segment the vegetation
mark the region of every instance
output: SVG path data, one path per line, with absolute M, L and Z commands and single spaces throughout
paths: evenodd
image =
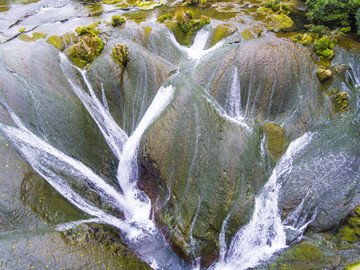
M 113 26 L 115 27 L 122 24 L 126 22 L 126 19 L 122 16 L 118 15 L 114 15 L 111 20 L 112 27 Z
M 122 44 L 116 44 L 112 51 L 112 53 L 111 55 L 113 58 L 120 66 L 125 67 L 128 61 L 128 50 L 126 45 Z
M 307 16 L 310 21 L 314 24 L 318 25 L 327 26 L 331 28 L 339 27 L 340 28 L 349 27 L 354 29 L 356 25 L 359 32 L 360 24 L 360 0 L 307 0 L 306 3 L 308 7 L 308 11 Z

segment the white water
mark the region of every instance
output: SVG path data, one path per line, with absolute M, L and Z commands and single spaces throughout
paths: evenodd
M 241 229 L 235 236 L 230 244 L 228 249 L 221 247 L 220 261 L 211 268 L 217 270 L 238 270 L 247 269 L 251 267 L 256 267 L 259 263 L 268 259 L 277 251 L 286 247 L 286 241 L 285 228 L 281 221 L 278 205 L 278 195 L 280 186 L 277 182 L 278 177 L 285 175 L 292 171 L 293 156 L 303 150 L 305 146 L 309 143 L 314 134 L 307 133 L 291 143 L 287 151 L 275 168 L 269 180 L 255 201 L 255 205 L 253 214 L 248 224 Z M 221 244 L 224 244 L 224 239 L 219 239 Z M 225 221 L 223 226 L 227 226 Z
M 228 111 L 229 111 L 229 115 L 234 118 L 242 118 L 241 111 L 242 111 L 241 100 L 241 88 L 239 75 L 237 67 L 234 67 L 233 70 L 233 75 L 232 73 L 233 78 L 231 82 L 230 90 L 228 91 L 227 102 L 226 100 Z
M 170 39 L 177 48 L 187 54 L 189 58 L 197 61 L 196 63 L 206 54 L 207 54 L 215 50 L 220 47 L 224 44 L 224 40 L 219 41 L 219 42 L 212 47 L 206 50 L 205 49 L 206 44 L 210 34 L 209 30 L 201 29 L 197 34 L 194 39 L 194 41 L 191 47 L 190 48 L 180 45 L 177 41 L 175 37 L 172 33 L 169 33 L 170 37 Z

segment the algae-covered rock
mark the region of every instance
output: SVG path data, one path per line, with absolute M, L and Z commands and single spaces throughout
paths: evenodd
M 190 47 L 194 39 L 197 32 L 201 28 L 205 25 L 210 23 L 210 19 L 203 15 L 198 19 L 194 18 L 194 14 L 190 11 L 180 12 L 176 14 L 175 21 L 166 24 L 169 29 L 173 32 L 176 39 L 179 43 L 185 46 Z
M 298 34 L 294 36 L 293 35 L 290 39 L 295 42 L 299 43 L 303 45 L 308 46 L 312 44 L 312 42 L 318 38 L 318 34 L 316 33 L 307 33 L 303 34 Z
M 151 186 L 149 195 L 154 203 L 155 218 L 174 250 L 183 258 L 192 261 L 201 256 L 201 266 L 208 266 L 219 256 L 219 233 L 225 218 L 229 216 L 227 223 L 226 238 L 230 239 L 249 219 L 252 211 L 255 195 L 267 180 L 267 173 L 259 162 L 260 150 L 260 142 L 258 138 L 261 127 L 256 127 L 253 134 L 244 127 L 225 120 L 203 95 L 203 91 L 192 78 L 193 75 L 187 75 L 171 82 L 178 92 L 167 109 L 148 131 L 140 146 L 140 160 L 146 170 L 146 174 L 142 178 L 146 187 Z M 229 162 L 235 166 L 228 166 Z
M 261 34 L 263 32 L 263 28 L 260 26 L 252 26 L 244 30 L 241 34 L 244 40 L 248 40 L 258 38 Z
M 228 36 L 232 35 L 234 33 L 238 30 L 236 26 L 230 23 L 223 23 L 216 26 L 211 35 L 209 38 L 210 42 L 209 43 L 209 48 L 213 46 L 220 41 Z
M 82 26 L 75 29 L 80 39 L 76 44 L 66 50 L 66 53 L 71 61 L 76 65 L 81 68 L 85 67 L 87 65 L 92 62 L 95 57 L 99 55 L 102 51 L 104 46 L 103 42 L 98 35 L 100 33 L 98 29 L 96 29 L 97 24 L 86 26 L 88 27 Z
M 340 255 L 335 252 L 325 252 L 316 244 L 309 241 L 303 241 L 292 246 L 286 250 L 271 264 L 269 268 L 273 270 L 300 270 L 323 269 L 337 269 L 341 264 L 341 259 Z
M 337 41 L 336 39 L 329 37 L 324 35 L 324 36 L 319 39 L 314 41 L 315 48 L 315 52 L 322 57 L 330 59 L 333 58 L 334 54 L 334 52 L 333 47 L 336 45 Z
M 56 48 L 61 51 L 65 49 L 65 44 L 63 36 L 51 36 L 47 39 L 47 43 L 48 43 L 52 45 Z
M 316 74 L 320 82 L 322 82 L 331 77 L 332 75 L 332 71 L 330 69 L 326 69 L 322 68 L 318 70 Z
M 295 28 L 295 24 L 293 20 L 288 16 L 284 14 L 274 14 L 272 15 L 271 16 L 272 22 L 271 29 L 276 32 L 283 31 L 290 31 L 294 29 Z
M 334 102 L 338 109 L 342 110 L 340 111 L 345 111 L 349 109 L 348 105 L 349 105 L 348 95 L 347 92 L 344 91 L 339 93 L 338 91 L 333 91 L 333 95 L 332 95 Z
M 93 61 L 94 58 L 101 53 L 102 50 L 104 45 L 102 41 L 98 36 L 94 35 L 95 36 L 86 35 L 81 38 L 80 42 L 79 42 L 71 47 L 66 52 L 69 57 L 69 58 L 73 63 L 81 68 L 85 67 L 88 64 Z
M 113 27 L 114 26 L 115 27 L 120 25 L 126 22 L 126 19 L 122 16 L 118 15 L 114 15 L 111 19 L 111 23 Z
M 121 66 L 126 66 L 128 59 L 127 54 L 128 56 L 128 51 L 126 45 L 122 44 L 116 44 L 112 51 L 112 56 L 115 61 Z
M 24 34 L 20 35 L 19 38 L 21 40 L 27 42 L 33 42 L 38 40 L 39 39 L 43 39 L 48 35 L 43 33 L 38 32 L 34 32 L 33 34 L 32 32 L 32 37 L 28 36 L 30 35 Z
M 267 141 L 266 148 L 270 154 L 274 161 L 278 161 L 285 152 L 286 148 L 286 137 L 281 127 L 273 123 L 264 123 L 263 125 L 264 133 L 265 133 L 267 137 Z

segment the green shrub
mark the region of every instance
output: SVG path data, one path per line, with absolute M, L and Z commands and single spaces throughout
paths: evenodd
M 359 16 L 360 8 L 360 0 L 307 0 L 306 3 L 308 7 L 308 11 L 307 16 L 309 20 L 313 23 L 321 25 L 326 25 L 332 27 L 345 27 L 353 25 L 357 22 L 358 29 L 360 26 L 360 14 Z

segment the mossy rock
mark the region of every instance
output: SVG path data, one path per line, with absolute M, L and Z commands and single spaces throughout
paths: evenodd
M 39 39 L 43 39 L 48 35 L 40 32 L 34 32 L 31 38 L 29 35 L 25 34 L 20 35 L 19 38 L 21 40 L 27 42 L 34 42 L 38 40 Z
M 168 14 L 164 14 L 160 16 L 157 18 L 157 20 L 159 23 L 163 23 L 168 20 L 172 20 L 173 16 L 174 15 Z
M 329 69 L 324 69 L 322 68 L 318 70 L 316 74 L 320 82 L 322 82 L 331 77 L 332 75 L 332 71 Z
M 324 58 L 331 59 L 333 58 L 335 53 L 334 52 L 333 47 L 337 44 L 337 40 L 327 36 L 325 35 L 319 39 L 314 41 L 315 49 L 316 54 Z
M 264 123 L 263 126 L 264 131 L 267 137 L 267 143 L 266 148 L 271 156 L 274 160 L 274 161 L 278 161 L 282 156 L 285 152 L 286 148 L 286 139 L 285 134 L 281 127 L 273 123 Z
M 111 57 L 121 66 L 125 67 L 128 61 L 128 56 L 127 58 L 128 53 L 127 46 L 123 44 L 116 44 L 112 51 Z
M 100 38 L 96 35 L 90 35 L 90 34 L 82 37 L 80 41 L 68 49 L 66 53 L 71 61 L 76 65 L 81 68 L 85 67 L 87 65 L 92 62 L 94 58 L 100 54 L 103 49 L 104 45 L 104 44 Z
M 165 5 L 165 2 L 161 1 L 159 2 L 151 1 L 147 1 L 139 0 L 138 2 L 137 0 L 136 6 L 144 10 L 150 10 L 160 6 Z
M 263 31 L 263 28 L 260 26 L 251 26 L 243 31 L 242 34 L 241 34 L 244 40 L 249 40 L 254 39 L 259 37 Z
M 51 36 L 47 39 L 47 43 L 48 43 L 52 45 L 56 48 L 61 51 L 65 49 L 65 42 L 63 36 L 57 36 L 53 35 L 55 36 Z
M 283 32 L 287 31 L 291 31 L 295 28 L 295 24 L 293 20 L 291 18 L 284 14 L 274 14 L 270 16 L 273 22 L 273 25 L 270 27 L 273 27 L 273 31 L 278 32 L 283 31 Z
M 216 26 L 213 32 L 211 38 L 210 36 L 211 41 L 209 45 L 210 48 L 223 39 L 231 35 L 237 31 L 238 29 L 235 25 L 228 23 L 223 23 L 217 26 Z
M 307 46 L 311 45 L 313 41 L 317 39 L 319 35 L 316 33 L 307 33 L 303 34 L 298 34 L 294 36 L 290 37 L 291 40 L 297 43 L 301 44 L 305 46 Z
M 349 102 L 347 92 L 344 92 L 346 91 L 340 93 L 338 92 L 339 91 L 335 92 L 337 89 L 334 91 L 333 89 L 333 101 L 338 109 L 341 111 L 345 111 L 349 110 L 349 106 L 348 108 Z
M 200 19 L 194 19 L 193 14 L 190 10 L 186 12 L 183 12 L 176 14 L 175 20 L 165 24 L 173 33 L 176 39 L 181 45 L 189 47 L 191 46 L 193 42 L 197 32 L 200 29 L 205 25 L 210 23 L 210 19 L 205 16 L 201 16 Z
M 126 22 L 126 19 L 122 16 L 118 15 L 114 15 L 111 20 L 111 25 L 115 27 L 121 25 Z

